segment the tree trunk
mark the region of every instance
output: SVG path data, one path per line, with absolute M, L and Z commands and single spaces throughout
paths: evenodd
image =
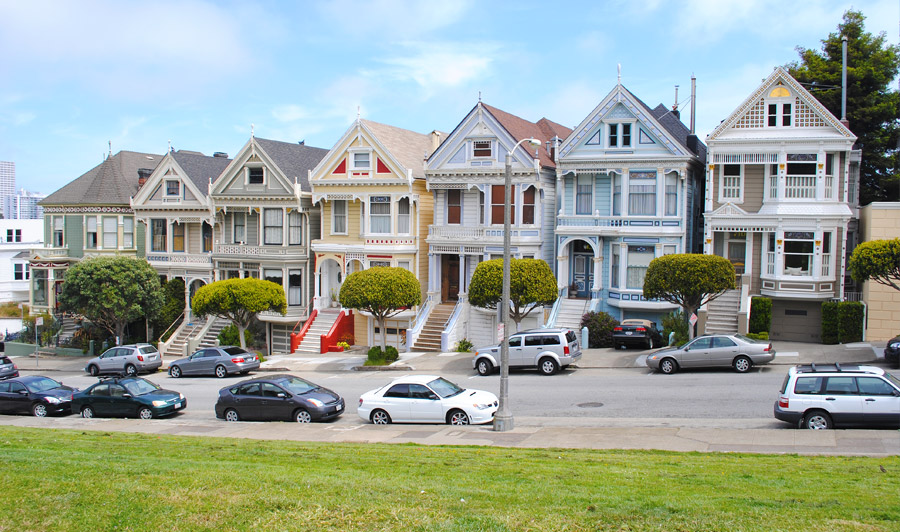
M 117 345 L 122 345 L 124 342 L 124 336 L 125 328 L 127 324 L 124 322 L 116 322 L 116 337 Z
M 382 316 L 377 319 L 381 333 L 381 348 L 383 354 L 386 347 L 386 337 L 385 320 Z
M 695 327 L 690 322 L 690 317 L 695 313 L 696 309 L 688 307 L 684 307 L 685 314 L 684 318 L 687 323 L 688 329 L 688 341 L 694 340 L 695 335 L 695 330 L 694 332 Z
M 245 333 L 246 328 L 241 322 L 236 324 L 238 330 L 239 336 L 239 344 L 242 349 L 246 350 L 245 336 L 244 331 Z

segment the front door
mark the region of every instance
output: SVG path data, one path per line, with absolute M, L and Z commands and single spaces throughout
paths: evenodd
M 575 286 L 575 297 L 586 298 L 590 297 L 590 292 L 593 282 L 593 254 L 574 254 L 573 279 L 572 281 Z
M 727 248 L 728 260 L 733 264 L 736 274 L 740 275 L 744 273 L 745 269 L 746 241 L 737 241 L 729 240 Z
M 441 255 L 441 293 L 441 301 L 457 301 L 460 290 L 459 282 L 460 264 L 460 259 L 458 255 Z

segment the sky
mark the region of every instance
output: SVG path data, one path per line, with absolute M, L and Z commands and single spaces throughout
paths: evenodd
M 690 76 L 697 76 L 696 131 L 702 140 L 748 96 L 775 67 L 798 59 L 797 47 L 820 49 L 822 40 L 837 29 L 847 8 L 863 11 L 868 32 L 885 32 L 889 43 L 897 44 L 900 31 L 900 0 L 866 0 L 853 3 L 835 0 L 596 0 L 592 1 L 360 0 L 309 1 L 97 0 L 0 0 L 0 160 L 15 162 L 17 187 L 48 195 L 101 162 L 111 148 L 162 154 L 169 148 L 235 154 L 249 139 L 252 126 L 255 136 L 331 149 L 358 116 L 422 133 L 452 130 L 481 98 L 486 103 L 534 122 L 542 117 L 575 128 L 616 85 L 619 66 L 622 84 L 651 107 L 674 104 L 676 84 L 684 123 L 690 124 Z

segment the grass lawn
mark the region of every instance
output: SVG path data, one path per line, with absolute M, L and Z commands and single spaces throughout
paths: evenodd
M 0 486 L 0 531 L 152 530 L 469 531 L 900 531 L 900 458 L 829 457 L 586 450 L 303 443 L 0 427 Z

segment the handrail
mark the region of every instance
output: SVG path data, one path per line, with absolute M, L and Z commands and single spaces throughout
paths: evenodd
M 464 297 L 460 297 L 457 301 L 453 311 L 450 316 L 444 324 L 441 334 L 441 348 L 442 352 L 446 352 L 450 350 L 449 343 L 450 337 L 458 319 L 462 312 L 463 306 L 466 300 Z
M 180 320 L 183 321 L 185 314 L 183 311 L 162 334 L 160 334 L 159 338 L 163 338 L 176 324 L 180 325 Z
M 411 331 L 419 332 L 426 322 L 429 312 L 428 312 L 431 307 L 433 303 L 433 299 L 431 295 L 428 295 L 425 301 L 420 308 L 415 318 Z
M 296 334 L 298 338 L 298 342 L 302 342 L 303 339 L 316 318 L 318 313 L 318 309 L 314 309 L 304 324 L 299 333 L 291 333 L 292 335 Z
M 310 309 L 314 303 L 314 299 L 304 308 L 301 317 L 297 322 L 293 328 L 291 333 L 295 333 L 298 325 L 302 323 L 308 323 L 313 316 L 310 313 Z M 304 322 L 304 317 L 307 317 L 306 322 Z M 301 336 L 305 333 L 301 333 Z
M 352 333 L 354 322 L 354 318 L 353 311 L 349 309 L 342 309 L 339 313 L 337 318 L 327 333 L 320 336 L 320 353 L 324 354 L 330 351 L 340 351 L 341 349 L 336 347 L 338 342 L 338 334 L 343 333 Z
M 568 289 L 568 287 L 564 287 L 559 289 L 557 299 L 554 303 L 549 316 L 546 322 L 543 326 L 543 328 L 550 328 L 554 326 L 559 313 L 559 310 L 562 304 L 563 296 L 564 292 Z

